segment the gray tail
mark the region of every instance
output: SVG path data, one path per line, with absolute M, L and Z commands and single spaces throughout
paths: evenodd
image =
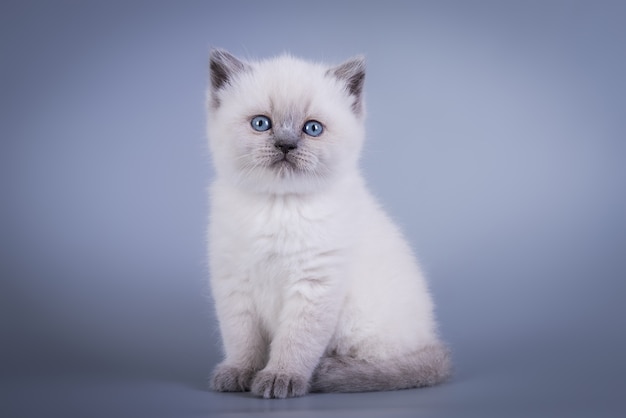
M 451 362 L 448 349 L 442 345 L 430 345 L 402 358 L 391 359 L 380 362 L 372 362 L 346 356 L 335 356 L 323 357 L 315 370 L 312 378 L 310 391 L 315 392 L 357 392 L 395 390 L 431 386 L 445 381 L 451 374 Z

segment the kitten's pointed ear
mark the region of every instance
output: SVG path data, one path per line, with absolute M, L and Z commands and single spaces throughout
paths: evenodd
M 353 109 L 357 115 L 362 113 L 362 95 L 365 76 L 365 56 L 357 56 L 329 70 L 329 72 L 346 84 L 348 93 L 354 96 L 355 100 L 353 104 Z
M 215 106 L 220 105 L 215 93 L 227 84 L 239 73 L 247 70 L 250 65 L 240 60 L 225 50 L 221 49 L 213 49 L 210 54 L 210 72 L 213 101 Z

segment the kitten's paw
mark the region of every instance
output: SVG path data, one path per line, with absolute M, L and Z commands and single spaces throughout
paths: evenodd
M 304 376 L 276 372 L 269 370 L 262 370 L 256 376 L 252 384 L 251 392 L 256 395 L 267 399 L 272 398 L 281 398 L 304 396 L 308 391 L 308 381 Z
M 212 390 L 223 392 L 241 392 L 249 390 L 255 374 L 254 370 L 247 368 L 242 368 L 221 363 L 216 367 L 211 378 L 210 386 Z

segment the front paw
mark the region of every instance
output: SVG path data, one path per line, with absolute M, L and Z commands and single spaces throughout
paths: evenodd
M 261 370 L 256 376 L 252 384 L 251 392 L 256 395 L 267 399 L 272 398 L 281 398 L 304 396 L 308 391 L 308 379 L 302 376 L 298 375 L 277 372 L 269 370 Z
M 249 368 L 243 368 L 221 363 L 214 370 L 211 380 L 211 389 L 222 392 L 241 392 L 249 390 L 256 371 Z

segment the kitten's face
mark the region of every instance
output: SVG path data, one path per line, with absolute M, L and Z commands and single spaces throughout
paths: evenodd
M 213 51 L 211 58 L 211 71 L 212 83 L 209 100 L 209 137 L 215 165 L 219 175 L 224 176 L 238 185 L 258 192 L 281 193 L 306 193 L 322 189 L 356 168 L 363 137 L 363 122 L 362 87 L 364 72 L 363 59 L 355 59 L 333 69 L 284 56 L 273 60 L 246 64 L 224 51 Z

